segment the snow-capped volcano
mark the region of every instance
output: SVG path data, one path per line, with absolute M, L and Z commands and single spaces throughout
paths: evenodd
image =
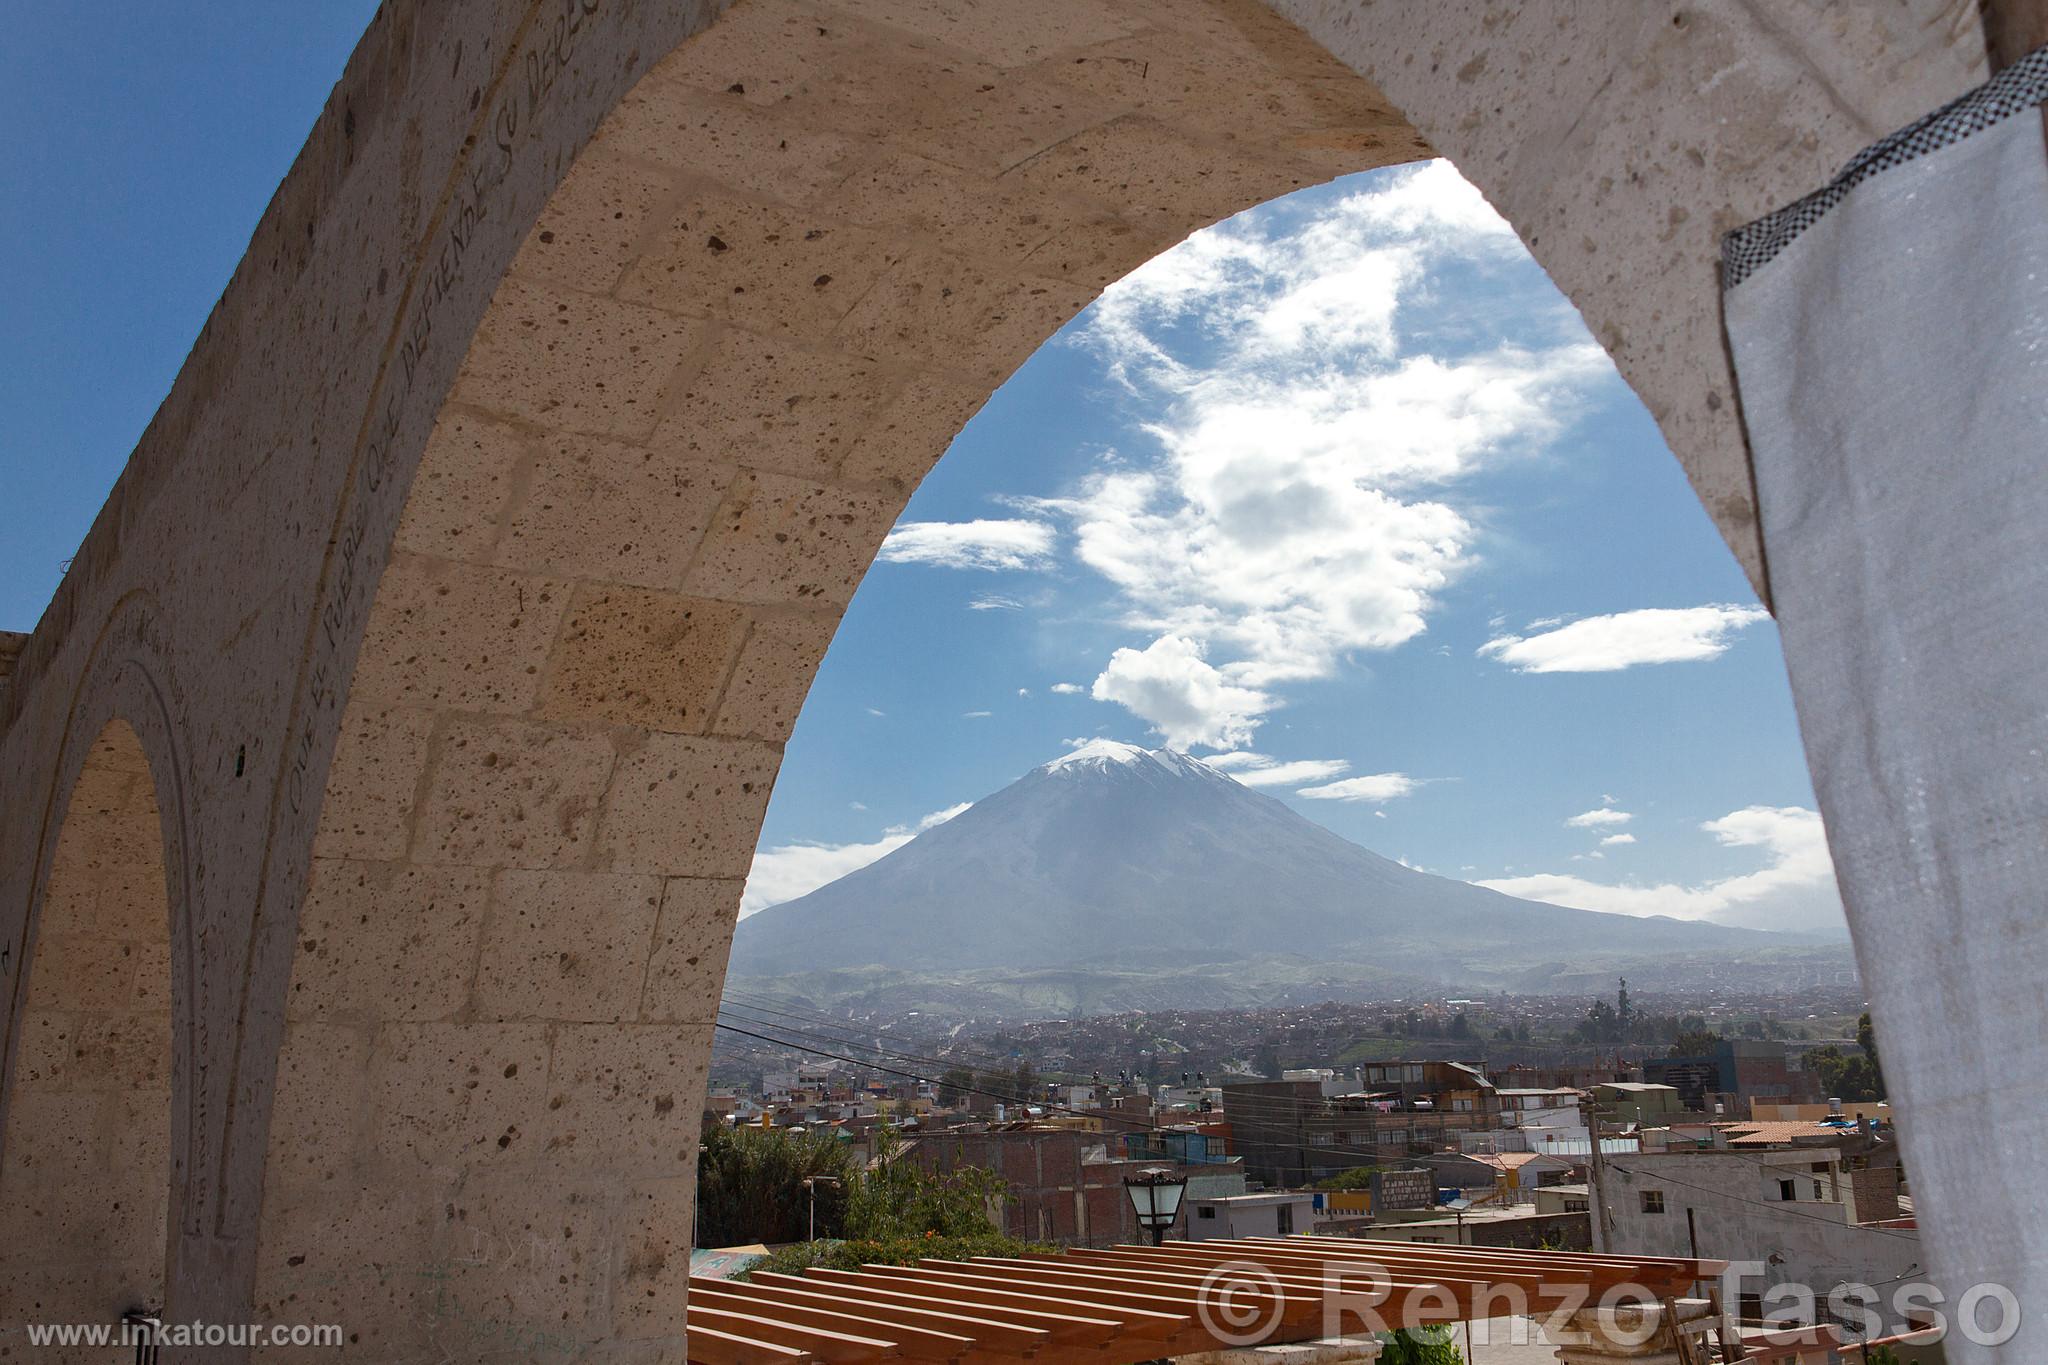
M 1157 769 L 1172 777 L 1231 780 L 1218 770 L 1189 755 L 1168 749 L 1148 750 L 1138 746 L 1115 741 L 1098 739 L 1089 742 L 1069 753 L 1040 766 L 1036 771 L 1051 774 L 1072 773 L 1090 770 L 1103 771 L 1124 768 L 1140 772 Z
M 1413 870 L 1357 846 L 1198 759 L 1169 750 L 1096 740 L 1039 767 L 887 856 L 805 896 L 761 911 L 740 924 L 731 961 L 736 976 L 769 976 L 868 966 L 915 972 L 1069 968 L 1142 970 L 1216 964 L 1276 954 L 1353 963 L 1441 980 L 1463 976 L 1462 965 L 1491 962 L 1497 971 L 1542 956 L 1755 945 L 1774 936 L 1704 924 L 1597 913 L 1536 903 Z

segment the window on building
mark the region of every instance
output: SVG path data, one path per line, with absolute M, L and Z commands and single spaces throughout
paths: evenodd
M 1818 1181 L 1813 1182 L 1812 1198 L 1816 1201 L 1825 1201 L 1826 1195 L 1822 1183 Z
M 1291 1235 L 1294 1229 L 1293 1210 L 1292 1205 L 1282 1204 L 1277 1207 L 1277 1233 L 1282 1236 Z
M 1645 1190 L 1640 1193 L 1641 1211 L 1645 1214 L 1663 1214 L 1665 1210 L 1664 1192 L 1660 1190 Z
M 1781 1200 L 1787 1202 L 1796 1201 L 1796 1182 L 1788 1179 L 1778 1181 Z
M 1197 1217 L 1201 1219 L 1212 1220 L 1216 1218 L 1216 1209 L 1212 1206 L 1202 1206 L 1197 1208 Z
M 1817 1161 L 1810 1164 L 1810 1171 L 1815 1174 L 1825 1174 L 1829 1172 L 1830 1166 L 1828 1162 L 1822 1161 Z

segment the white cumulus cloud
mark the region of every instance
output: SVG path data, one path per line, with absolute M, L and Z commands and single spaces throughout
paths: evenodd
M 1231 748 L 1246 742 L 1260 723 L 1259 718 L 1275 703 L 1267 693 L 1235 684 L 1203 658 L 1202 646 L 1184 636 L 1163 636 L 1144 649 L 1118 648 L 1090 692 L 1095 699 L 1119 703 L 1150 724 L 1172 749 L 1196 747 Z
M 1615 846 L 1630 845 L 1637 842 L 1635 835 L 1628 833 L 1618 833 L 1603 838 L 1599 841 L 1602 846 Z
M 1392 649 L 1423 633 L 1439 592 L 1469 563 L 1480 528 L 1459 506 L 1460 481 L 1491 464 L 1541 454 L 1571 422 L 1584 391 L 1613 373 L 1602 352 L 1561 308 L 1521 305 L 1514 345 L 1415 337 L 1406 312 L 1428 292 L 1435 266 L 1456 262 L 1486 270 L 1521 259 L 1512 232 L 1447 162 L 1389 175 L 1308 215 L 1235 219 L 1203 231 L 1108 288 L 1077 334 L 1139 398 L 1158 401 L 1143 429 L 1157 451 L 1150 461 L 1118 453 L 1061 497 L 1019 501 L 1022 510 L 1067 524 L 1077 559 L 1118 588 L 1126 624 L 1158 640 L 1187 641 L 1236 693 L 1223 711 L 1179 731 L 1242 738 L 1278 703 L 1277 685 L 1331 676 L 1348 652 Z
M 1280 786 L 1294 787 L 1304 783 L 1325 781 L 1349 770 L 1349 762 L 1341 759 L 1279 760 L 1263 754 L 1240 750 L 1205 757 L 1202 761 L 1227 773 L 1240 783 L 1255 787 Z
M 741 901 L 740 914 L 742 918 L 773 905 L 797 898 L 882 858 L 911 841 L 916 835 L 958 816 L 973 804 L 965 802 L 926 815 L 913 826 L 890 826 L 879 840 L 844 844 L 798 843 L 756 850 Z M 856 801 L 854 809 L 867 809 Z
M 1405 797 L 1423 785 L 1423 781 L 1403 773 L 1394 772 L 1353 777 L 1325 785 L 1302 788 L 1297 794 L 1305 798 L 1361 802 L 1381 803 Z
M 1478 654 L 1496 658 L 1519 672 L 1533 673 L 1614 671 L 1647 664 L 1708 660 L 1719 656 L 1733 644 L 1734 633 L 1769 616 L 1760 606 L 1713 604 L 1690 608 L 1652 608 L 1584 618 L 1531 636 L 1498 636 L 1480 647 Z
M 1050 563 L 1056 540 L 1055 528 L 1045 523 L 1026 519 L 978 519 L 964 522 L 909 522 L 897 524 L 886 539 L 877 557 L 880 561 L 988 571 L 1041 569 Z M 1016 605 L 1009 599 L 990 597 L 977 600 L 987 604 L 978 609 L 993 609 Z
M 1563 823 L 1571 828 L 1592 829 L 1629 823 L 1634 817 L 1631 813 L 1607 807 L 1602 807 L 1587 811 L 1569 818 Z
M 1803 807 L 1758 806 L 1747 807 L 1702 824 L 1700 828 L 1728 848 L 1759 850 L 1765 857 L 1762 869 L 1697 883 L 1603 883 L 1565 874 L 1546 873 L 1482 880 L 1477 884 L 1520 897 L 1580 908 L 1642 916 L 1662 915 L 1685 919 L 1706 919 L 1749 927 L 1838 931 L 1843 928 L 1843 916 L 1819 814 Z
M 1051 685 L 1049 690 L 1056 694 L 1068 695 L 1084 693 L 1087 689 L 1078 684 L 1067 682 L 1059 682 Z

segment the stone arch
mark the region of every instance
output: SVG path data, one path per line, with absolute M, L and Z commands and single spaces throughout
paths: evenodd
M 115 1322 L 126 1310 L 163 1308 L 172 1199 L 173 980 L 169 878 L 156 784 L 137 731 L 117 717 L 89 743 L 55 838 L 16 1020 L 0 1179 L 0 1296 L 18 1313 L 51 1322 Z
M 1868 140 L 1949 98 L 1983 71 L 1982 33 L 1955 0 L 1759 18 L 1753 7 L 1379 6 L 1320 0 L 1069 0 L 1021 7 L 938 0 L 384 5 L 187 363 L 0 694 L 0 782 L 30 795 L 0 823 L 0 931 L 22 942 L 34 916 L 40 814 L 61 788 L 74 699 L 107 706 L 98 643 L 135 592 L 162 590 L 158 651 L 186 685 L 166 700 L 181 793 L 190 1039 L 171 1300 L 194 1317 L 347 1322 L 365 1353 L 674 1355 L 692 1158 L 673 1115 L 694 1110 L 733 902 L 786 732 L 840 611 L 907 491 L 1006 372 L 1107 281 L 1191 229 L 1304 182 L 1434 149 L 1453 158 L 1518 228 L 1646 401 L 1753 580 L 1764 587 L 1711 270 L 1717 232 L 1806 191 Z
M 255 1286 L 259 1318 L 333 1294 L 368 1341 L 395 1344 L 417 1333 L 456 1353 L 506 1330 L 573 1348 L 680 1333 L 697 1134 L 716 998 L 745 871 L 789 729 L 842 611 L 911 490 L 986 396 L 1106 283 L 1205 224 L 1294 188 L 1427 151 L 1387 102 L 1289 24 L 1254 6 L 1220 6 L 1190 35 L 1095 0 L 1068 0 L 951 35 L 907 30 L 859 12 L 748 3 L 655 65 L 597 131 L 511 263 L 430 436 L 364 631 L 316 842 L 289 995 Z M 364 1244 L 411 1246 L 410 1265 L 372 1267 Z

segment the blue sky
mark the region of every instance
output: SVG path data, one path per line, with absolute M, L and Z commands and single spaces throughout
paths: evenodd
M 1517 240 L 1446 163 L 1354 176 L 1262 206 L 1198 235 L 1115 286 L 1020 370 L 964 431 L 916 496 L 853 604 L 795 732 L 769 817 L 747 908 L 774 902 L 889 850 L 917 829 L 1090 737 L 1178 747 L 1208 758 L 1350 839 L 1428 870 L 1592 908 L 1832 930 L 1841 923 L 1774 631 L 1642 407 Z
M 83 0 L 75 5 L 10 7 L 8 41 L 0 46 L 0 116 L 11 131 L 0 153 L 0 302 L 7 324 L 0 331 L 0 472 L 0 629 L 31 629 L 139 436 L 163 398 L 376 7 L 370 0 L 333 0 L 290 6 L 234 0 L 198 5 L 137 4 L 129 0 Z
M 1430 870 L 1597 908 L 1840 927 L 1774 633 L 1643 411 L 1512 236 L 1446 167 L 1359 176 L 1252 210 L 1148 265 L 1069 326 L 995 396 L 925 483 L 851 608 L 796 731 L 769 816 L 749 908 L 850 868 L 1088 737 L 1172 744 L 1212 758 L 1341 834 Z M 178 11 L 113 3 L 23 11 L 0 58 L 0 101 L 18 134 L 0 149 L 0 265 L 10 326 L 1 337 L 0 629 L 29 629 L 177 369 L 375 6 L 337 2 L 296 8 L 232 2 Z

